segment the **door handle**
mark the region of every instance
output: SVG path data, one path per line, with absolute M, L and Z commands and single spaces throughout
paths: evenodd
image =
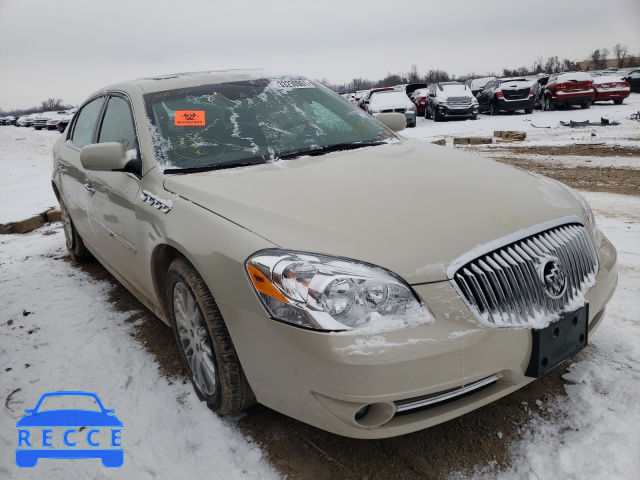
M 62 165 L 59 164 L 58 166 L 58 170 L 61 174 L 62 173 L 66 172 L 66 168 Z
M 92 195 L 95 193 L 95 189 L 92 188 L 91 184 L 87 182 L 84 185 L 85 190 L 91 195 Z

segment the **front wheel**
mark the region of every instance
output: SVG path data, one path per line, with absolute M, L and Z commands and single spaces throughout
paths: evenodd
M 73 262 L 78 263 L 84 262 L 92 257 L 91 253 L 86 248 L 74 225 L 69 213 L 63 200 L 59 200 L 60 205 L 61 219 L 63 226 L 65 236 L 66 246 L 70 256 Z
M 205 283 L 194 267 L 185 259 L 181 257 L 172 262 L 167 273 L 167 289 L 168 309 L 173 330 L 179 349 L 181 358 L 199 398 L 207 403 L 210 408 L 219 415 L 237 414 L 255 403 L 255 397 L 245 376 L 225 323 L 215 301 Z
M 432 110 L 432 115 L 434 123 L 435 122 L 440 122 L 442 119 L 441 115 L 438 113 L 437 106 L 434 106 Z
M 490 105 L 489 111 L 491 116 L 495 116 L 498 115 L 499 111 L 499 109 L 496 103 L 497 102 L 491 102 Z
M 613 102 L 616 105 L 621 105 L 623 103 L 623 99 L 614 99 Z
M 425 116 L 424 114 L 425 119 L 431 119 L 432 115 L 429 112 L 429 110 L 427 106 L 425 106 Z

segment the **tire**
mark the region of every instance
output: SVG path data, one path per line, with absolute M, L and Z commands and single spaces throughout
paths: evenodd
M 533 112 L 533 106 L 532 108 L 528 108 L 524 109 L 524 113 L 527 114 L 532 114 Z
M 424 114 L 425 119 L 431 119 L 431 114 L 429 114 L 429 111 L 427 106 L 425 106 L 425 116 Z
M 621 105 L 623 103 L 623 99 L 614 99 L 613 102 L 616 105 Z
M 582 102 L 580 105 L 581 109 L 586 109 L 590 108 L 592 102 L 589 100 L 585 102 Z
M 437 106 L 434 106 L 432 110 L 432 115 L 434 123 L 435 122 L 439 122 L 443 119 L 442 118 L 438 112 L 437 110 Z
M 210 409 L 220 415 L 236 414 L 256 403 L 255 396 L 249 385 L 242 368 L 225 323 L 214 299 L 204 281 L 193 266 L 181 256 L 173 261 L 167 271 L 166 294 L 169 315 L 182 361 L 199 398 L 207 403 Z
M 415 128 L 416 126 L 416 121 L 414 121 L 410 123 L 407 123 L 407 127 L 410 128 Z
M 547 111 L 554 111 L 556 108 L 556 102 L 554 102 L 551 98 L 547 98 L 546 107 L 547 105 Z
M 471 120 L 477 120 L 477 116 L 478 118 L 477 114 L 475 114 L 471 116 Z
M 91 253 L 86 248 L 80 236 L 76 230 L 65 204 L 61 198 L 59 202 L 60 203 L 61 219 L 63 226 L 65 236 L 66 246 L 72 261 L 76 263 L 82 263 L 92 258 Z
M 495 116 L 499 114 L 499 110 L 497 105 L 496 102 L 492 101 L 489 106 L 489 112 L 491 116 Z

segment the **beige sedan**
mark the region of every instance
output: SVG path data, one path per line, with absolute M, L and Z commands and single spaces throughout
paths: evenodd
M 617 282 L 616 251 L 597 227 L 589 206 L 578 193 L 550 179 L 447 148 L 406 140 L 319 84 L 299 77 L 266 77 L 260 71 L 231 71 L 154 77 L 108 86 L 89 96 L 54 148 L 53 187 L 61 204 L 68 250 L 76 261 L 93 256 L 174 331 L 180 354 L 200 398 L 220 415 L 237 413 L 256 402 L 333 433 L 358 438 L 380 438 L 408 433 L 454 418 L 495 400 L 539 378 L 580 351 L 601 322 Z M 377 117 L 391 127 L 399 115 L 393 113 Z

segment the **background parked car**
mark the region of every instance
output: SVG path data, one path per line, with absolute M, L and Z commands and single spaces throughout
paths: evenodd
M 442 82 L 430 86 L 425 109 L 425 118 L 432 118 L 437 122 L 446 119 L 447 116 L 467 117 L 476 120 L 478 112 L 478 102 L 467 85 L 459 82 Z
M 496 77 L 490 76 L 488 77 L 483 77 L 475 79 L 469 80 L 466 83 L 471 90 L 473 95 L 477 97 L 478 94 L 487 83 L 492 80 L 496 80 Z
M 405 115 L 407 122 L 407 127 L 411 128 L 416 126 L 416 107 L 409 99 L 404 92 L 391 90 L 389 91 L 383 91 L 373 92 L 368 101 L 366 111 L 374 117 L 381 113 L 397 112 Z
M 593 83 L 595 90 L 595 97 L 594 101 L 607 101 L 612 100 L 614 104 L 622 104 L 624 99 L 628 97 L 630 93 L 630 84 L 618 76 L 612 75 L 604 75 L 602 76 L 597 76 L 593 78 Z
M 544 75 L 539 77 L 536 82 L 532 83 L 532 88 L 534 92 L 534 108 L 542 108 L 541 104 L 545 89 L 549 79 L 551 75 Z
M 623 79 L 630 84 L 630 91 L 640 93 L 640 69 L 629 72 Z
M 429 90 L 428 88 L 422 88 L 416 90 L 410 95 L 410 99 L 416 107 L 417 111 L 417 116 L 425 116 L 425 108 Z
M 593 79 L 588 73 L 582 72 L 571 72 L 567 73 L 555 73 L 550 76 L 541 100 L 542 109 L 551 111 L 558 107 L 574 105 L 580 105 L 581 108 L 585 109 L 590 107 L 595 98 L 595 92 L 593 86 Z
M 37 130 L 39 130 L 46 127 L 47 122 L 54 117 L 59 114 L 65 113 L 63 111 L 50 111 L 42 113 L 34 119 L 33 123 L 33 127 Z
M 369 90 L 368 91 L 361 99 L 359 104 L 360 108 L 364 109 L 365 111 L 367 110 L 367 106 L 370 98 L 373 93 L 381 91 L 392 91 L 397 90 L 393 87 L 379 87 L 381 88 L 376 88 Z
M 59 117 L 56 127 L 59 132 L 62 133 L 73 118 L 78 108 L 74 108 L 69 110 L 64 114 Z
M 523 78 L 505 78 L 503 79 L 490 80 L 476 96 L 479 104 L 479 111 L 487 111 L 492 115 L 496 115 L 501 111 L 509 112 L 519 110 L 524 110 L 525 114 L 529 114 L 533 112 L 534 98 L 534 92 L 529 82 Z

